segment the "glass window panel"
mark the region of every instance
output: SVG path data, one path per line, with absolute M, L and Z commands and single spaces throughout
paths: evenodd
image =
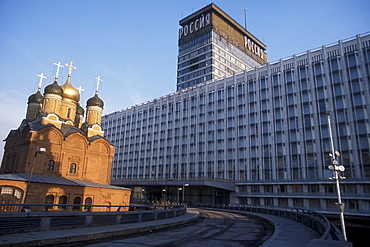
M 333 71 L 339 70 L 339 64 L 337 59 L 332 59 L 330 62 L 332 72 Z
M 335 99 L 336 104 L 336 108 L 339 109 L 343 109 L 344 107 L 343 99 L 340 97 Z
M 360 147 L 358 148 L 363 149 L 369 149 L 369 139 L 370 141 L 369 137 L 365 136 L 361 136 L 360 139 Z
M 354 95 L 354 98 L 355 106 L 359 106 L 363 105 L 362 95 L 360 94 L 356 94 L 358 95 Z
M 292 72 L 291 71 L 287 71 L 285 77 L 286 75 L 286 82 L 291 82 L 293 77 L 292 74 Z
M 337 115 L 338 122 L 345 122 L 346 121 L 346 117 L 345 112 L 341 111 L 339 111 L 338 110 Z
M 358 133 L 361 134 L 367 134 L 367 128 L 366 123 L 358 123 L 357 125 L 358 129 Z
M 357 81 L 351 83 L 352 88 L 352 92 L 354 93 L 361 92 L 361 87 L 359 82 Z
M 296 121 L 296 119 L 295 118 L 291 118 L 290 121 L 290 127 L 291 129 L 296 128 L 297 128 Z
M 306 68 L 304 67 L 299 69 L 300 73 L 300 78 L 302 79 L 307 78 Z
M 316 79 L 317 87 L 322 87 L 324 84 L 323 77 L 321 76 L 316 76 Z
M 332 74 L 333 81 L 334 85 L 336 83 L 342 82 L 341 81 L 340 73 L 338 72 L 336 72 Z
M 361 108 L 357 108 L 356 111 L 356 119 L 359 120 L 365 119 L 365 111 Z
M 348 55 L 348 63 L 349 67 L 352 67 L 357 65 L 356 58 L 355 54 L 352 54 Z
M 349 144 L 347 138 L 341 138 L 340 141 L 340 146 L 342 150 L 349 150 Z
M 339 124 L 339 132 L 340 136 L 347 136 L 348 134 L 347 130 L 347 126 L 345 124 L 341 124 L 340 126 Z
M 350 79 L 353 80 L 358 79 L 359 77 L 359 72 L 357 68 L 354 68 L 350 70 Z
M 334 88 L 334 94 L 335 96 L 339 96 L 342 95 L 342 88 L 340 84 L 337 84 Z
M 316 63 L 314 66 L 316 76 L 317 75 L 323 74 L 322 73 L 322 68 L 321 63 Z

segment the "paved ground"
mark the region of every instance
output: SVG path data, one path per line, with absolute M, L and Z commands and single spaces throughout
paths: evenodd
M 114 247 L 118 246 L 133 247 L 149 247 L 164 246 L 168 247 L 172 246 L 181 247 L 230 247 L 259 246 L 274 234 L 274 228 L 272 224 L 262 218 L 249 215 L 244 215 L 232 212 L 201 209 L 197 209 L 200 213 L 200 217 L 197 221 L 175 227 L 168 228 L 160 231 L 154 231 L 148 234 L 136 234 L 129 236 L 106 239 L 99 241 L 92 241 L 88 243 L 85 242 L 77 246 L 92 247 Z
M 95 239 L 108 238 L 125 235 L 143 233 L 148 233 L 156 230 L 175 226 L 197 220 L 199 216 L 197 209 L 188 209 L 188 213 L 179 217 L 160 220 L 116 225 L 73 229 L 35 232 L 1 235 L 0 238 L 0 246 L 20 246 L 24 247 L 31 246 L 49 246 L 57 244 L 63 246 L 67 246 L 78 241 L 87 241 Z M 275 227 L 275 231 L 271 238 L 261 245 L 271 247 L 282 246 L 286 247 L 295 246 L 340 246 L 337 241 L 333 243 L 327 242 L 323 243 L 317 240 L 320 236 L 310 228 L 293 220 L 277 216 L 258 214 L 272 222 Z

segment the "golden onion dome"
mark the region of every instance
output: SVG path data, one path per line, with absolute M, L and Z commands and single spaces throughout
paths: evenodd
M 105 107 L 104 106 L 104 102 L 98 97 L 98 93 L 96 92 L 94 96 L 95 97 L 90 98 L 87 102 L 87 107 L 90 106 L 97 106 L 101 108 Z
M 45 87 L 44 91 L 44 95 L 49 94 L 55 94 L 61 96 L 63 96 L 63 89 L 57 84 L 57 80 L 56 79 L 53 83 Z
M 33 103 L 42 104 L 44 99 L 44 98 L 41 94 L 39 89 L 35 94 L 30 95 L 28 99 L 28 104 Z
M 75 101 L 77 103 L 79 102 L 80 96 L 80 95 L 77 89 L 74 88 L 71 84 L 70 79 L 70 75 L 68 75 L 68 78 L 65 84 L 60 87 L 63 89 L 63 98 L 64 100 L 68 100 Z

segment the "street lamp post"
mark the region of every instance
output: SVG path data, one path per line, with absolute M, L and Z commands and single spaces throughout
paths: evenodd
M 168 185 L 168 181 L 172 181 L 174 179 L 172 178 L 166 178 L 166 182 L 165 193 L 165 205 L 167 205 L 167 197 Z
M 177 202 L 179 205 L 179 191 L 183 189 L 180 187 L 178 188 L 177 189 Z
M 182 193 L 182 203 L 184 203 L 184 198 L 185 186 L 189 186 L 189 184 L 183 184 Z
M 163 189 L 162 192 L 162 200 L 166 201 L 165 200 L 165 195 L 166 189 Z
M 46 152 L 46 148 L 38 148 L 37 146 L 35 153 L 33 160 L 33 161 L 27 185 L 24 199 L 23 204 L 26 204 L 28 193 L 31 182 L 32 177 L 33 175 L 35 164 L 37 154 L 42 154 Z
M 336 158 L 338 156 L 339 158 L 340 154 L 338 151 L 335 151 L 334 146 L 332 132 L 330 119 L 330 115 L 328 115 L 329 134 L 330 136 L 332 154 L 331 152 L 329 155 L 332 159 L 332 164 L 327 167 L 332 171 L 333 177 L 328 178 L 331 180 L 335 180 L 338 199 L 338 203 L 336 203 L 338 206 L 340 213 L 340 219 L 341 227 L 343 235 L 345 241 L 347 241 L 346 231 L 345 227 L 344 216 L 344 208 L 345 204 L 343 202 L 342 204 L 340 188 L 339 184 L 339 180 L 344 179 L 346 178 L 340 174 L 340 173 L 345 171 L 345 167 L 342 165 L 338 165 L 338 162 Z

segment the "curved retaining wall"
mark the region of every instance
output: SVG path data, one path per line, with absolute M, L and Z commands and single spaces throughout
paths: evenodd
M 186 207 L 176 207 L 176 208 L 156 210 L 125 211 L 105 212 L 30 212 L 0 213 L 0 235 L 14 233 L 33 231 L 74 228 L 95 226 L 119 224 L 148 221 L 171 218 L 186 214 Z

